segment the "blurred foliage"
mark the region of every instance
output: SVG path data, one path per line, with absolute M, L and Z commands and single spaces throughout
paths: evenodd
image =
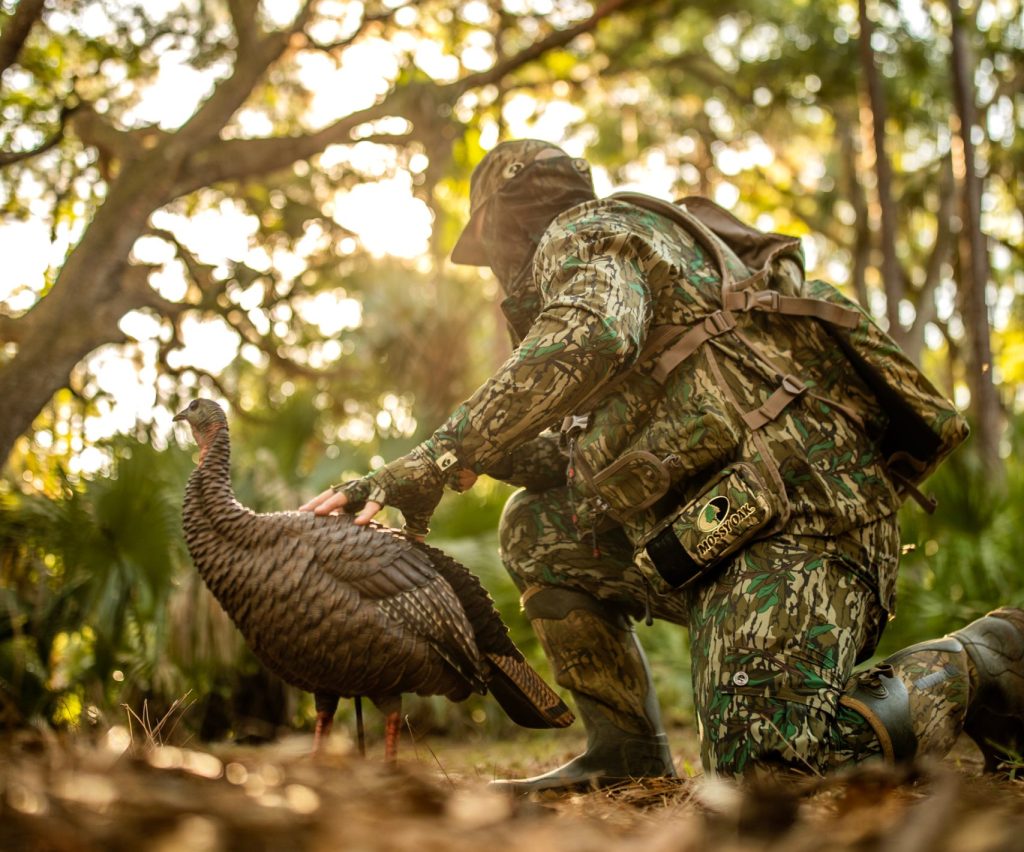
M 926 484 L 925 490 L 939 501 L 939 508 L 930 516 L 910 501 L 905 505 L 901 518 L 904 552 L 898 588 L 897 611 L 878 650 L 882 655 L 923 639 L 942 635 L 999 606 L 1024 606 L 1024 586 L 1021 582 L 1021 569 L 1017 563 L 1024 519 L 1024 422 L 1019 418 L 1010 425 L 1006 483 L 994 485 L 970 450 L 958 450 Z

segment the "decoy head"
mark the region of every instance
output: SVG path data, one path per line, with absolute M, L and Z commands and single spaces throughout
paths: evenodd
M 188 406 L 173 417 L 173 421 L 184 421 L 190 425 L 195 440 L 202 450 L 206 449 L 214 436 L 222 428 L 226 427 L 227 421 L 224 410 L 217 402 L 207 399 L 195 399 Z

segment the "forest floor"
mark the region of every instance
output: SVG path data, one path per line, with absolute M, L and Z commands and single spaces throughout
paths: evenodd
M 488 780 L 542 771 L 579 751 L 581 737 L 564 732 L 468 744 L 441 739 L 403 740 L 397 766 L 383 765 L 378 742 L 371 742 L 369 759 L 358 757 L 343 731 L 335 733 L 325 755 L 309 757 L 310 737 L 295 735 L 265 746 L 216 745 L 176 747 L 133 741 L 122 727 L 93 739 L 23 732 L 0 739 L 0 850 L 69 852 L 252 850 L 398 850 L 472 852 L 617 849 L 656 852 L 779 850 L 849 850 L 993 852 L 1024 850 L 1024 780 L 982 775 L 980 756 L 969 742 L 962 743 L 947 760 L 900 770 L 868 766 L 826 779 L 809 778 L 794 787 L 753 790 L 701 778 L 693 730 L 672 731 L 677 766 L 686 777 L 560 797 L 515 799 L 488 789 Z

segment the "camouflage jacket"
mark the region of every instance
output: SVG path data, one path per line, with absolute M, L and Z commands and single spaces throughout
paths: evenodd
M 642 545 L 667 508 L 693 497 L 727 464 L 744 460 L 757 466 L 767 487 L 783 500 L 774 530 L 828 538 L 893 513 L 900 503 L 875 441 L 886 423 L 875 399 L 829 334 L 809 319 L 750 313 L 739 316 L 736 332 L 757 347 L 774 371 L 752 364 L 749 353 L 722 337 L 707 342 L 673 371 L 663 385 L 653 379 L 643 351 L 654 334 L 664 326 L 694 327 L 721 306 L 721 278 L 709 253 L 682 228 L 663 216 L 613 198 L 579 204 L 552 221 L 537 249 L 529 285 L 503 305 L 513 327 L 522 330 L 522 340 L 510 359 L 454 413 L 432 440 L 455 451 L 462 466 L 529 484 L 519 471 L 538 481 L 555 482 L 561 473 L 530 468 L 535 448 L 544 447 L 536 460 L 561 467 L 566 457 L 550 450 L 551 436 L 540 434 L 573 414 L 581 426 L 569 449 L 569 483 L 578 497 L 579 527 L 620 522 L 637 546 Z M 796 374 L 810 390 L 754 435 L 736 410 L 756 407 L 770 397 L 781 376 Z M 774 271 L 772 287 L 798 295 L 808 294 L 799 265 L 783 261 Z M 610 465 L 637 450 L 664 463 L 653 473 L 641 464 L 600 480 Z M 749 272 L 723 243 L 724 259 L 738 279 Z

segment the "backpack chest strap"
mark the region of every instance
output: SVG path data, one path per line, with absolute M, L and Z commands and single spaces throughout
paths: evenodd
M 760 407 L 751 411 L 743 412 L 742 417 L 748 428 L 756 431 L 779 417 L 789 404 L 804 394 L 807 389 L 803 382 L 791 374 L 787 374 L 781 378 L 780 385 Z
M 745 312 L 756 311 L 781 314 L 786 316 L 815 318 L 833 325 L 851 330 L 858 327 L 862 318 L 858 312 L 833 303 L 818 299 L 786 296 L 774 290 L 731 290 L 723 293 L 723 306 L 725 310 Z

